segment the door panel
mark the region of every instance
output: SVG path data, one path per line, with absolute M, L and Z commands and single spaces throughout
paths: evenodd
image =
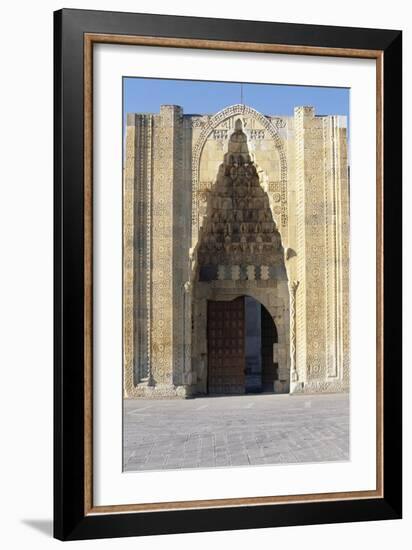
M 240 297 L 232 301 L 208 301 L 207 337 L 208 341 L 208 392 L 215 394 L 241 394 L 245 392 L 245 316 L 244 297 Z

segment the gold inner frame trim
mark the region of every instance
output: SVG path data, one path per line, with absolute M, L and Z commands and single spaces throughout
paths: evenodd
M 383 50 L 370 50 L 240 42 L 109 34 L 85 33 L 84 38 L 84 267 L 84 451 L 84 515 L 159 511 L 293 503 L 383 498 L 383 375 L 383 319 L 383 263 L 384 259 L 383 238 L 383 59 Z M 376 490 L 361 491 L 258 497 L 248 497 L 221 499 L 96 506 L 93 503 L 93 45 L 96 43 L 233 51 L 340 57 L 367 58 L 376 60 L 376 262 L 376 309 L 377 313 L 376 356 Z

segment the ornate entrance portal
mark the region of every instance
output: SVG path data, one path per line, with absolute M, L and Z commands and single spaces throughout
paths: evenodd
M 264 391 L 283 393 L 347 391 L 349 387 L 349 212 L 346 125 L 345 117 L 317 115 L 311 106 L 296 107 L 291 117 L 260 113 L 251 107 L 243 104 L 230 106 L 214 114 L 187 114 L 177 105 L 162 105 L 158 113 L 131 113 L 127 116 L 124 180 L 123 218 L 124 222 L 123 243 L 124 386 L 126 397 L 204 396 L 211 388 L 222 386 L 213 365 L 220 353 L 210 345 L 208 318 L 212 302 L 230 303 L 243 296 L 247 313 L 250 305 L 261 325 L 259 358 L 253 350 L 255 337 L 245 324 L 244 373 L 223 386 L 239 386 L 245 392 Z M 262 309 L 258 317 L 258 307 L 248 300 L 255 299 Z M 227 346 L 234 350 L 229 334 Z M 230 387 L 220 391 L 233 392 Z
M 286 337 L 280 351 L 277 332 L 273 317 L 274 313 L 284 331 L 288 324 L 288 308 L 289 298 L 283 248 L 281 242 L 281 237 L 271 211 L 268 197 L 260 184 L 256 167 L 249 152 L 247 138 L 243 130 L 241 121 L 237 120 L 215 182 L 208 199 L 208 207 L 201 233 L 201 239 L 197 250 L 198 266 L 198 279 L 195 289 L 195 330 L 201 340 L 202 325 L 197 322 L 196 307 L 206 301 L 207 351 L 207 370 L 205 392 L 210 393 L 238 393 L 268 391 L 289 392 L 288 343 Z M 272 316 L 260 303 L 268 305 L 272 310 Z M 279 361 L 282 368 L 279 374 Z
M 228 144 L 228 149 L 219 168 L 216 180 L 207 199 L 207 212 L 201 230 L 201 237 L 197 250 L 197 279 L 194 290 L 194 356 L 200 348 L 206 348 L 206 357 L 201 357 L 203 376 L 203 393 L 238 393 L 268 391 L 289 392 L 289 291 L 281 236 L 271 211 L 268 196 L 260 184 L 258 172 L 249 151 L 247 137 L 242 128 L 242 122 L 238 118 Z M 281 330 L 282 337 L 279 342 L 274 317 Z M 206 318 L 202 321 L 204 308 Z M 201 392 L 202 381 L 198 381 Z

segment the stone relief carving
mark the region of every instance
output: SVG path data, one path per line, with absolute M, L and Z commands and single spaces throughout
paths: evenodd
M 285 128 L 286 126 L 286 120 L 278 117 L 275 117 L 271 119 L 272 124 L 277 128 Z

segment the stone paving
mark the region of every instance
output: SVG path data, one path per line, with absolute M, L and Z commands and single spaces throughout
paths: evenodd
M 349 394 L 297 395 L 283 395 L 261 394 L 256 395 L 203 397 L 185 400 L 148 400 L 144 399 L 126 400 L 124 410 L 124 471 L 174 469 L 313 462 L 338 461 L 349 461 Z

